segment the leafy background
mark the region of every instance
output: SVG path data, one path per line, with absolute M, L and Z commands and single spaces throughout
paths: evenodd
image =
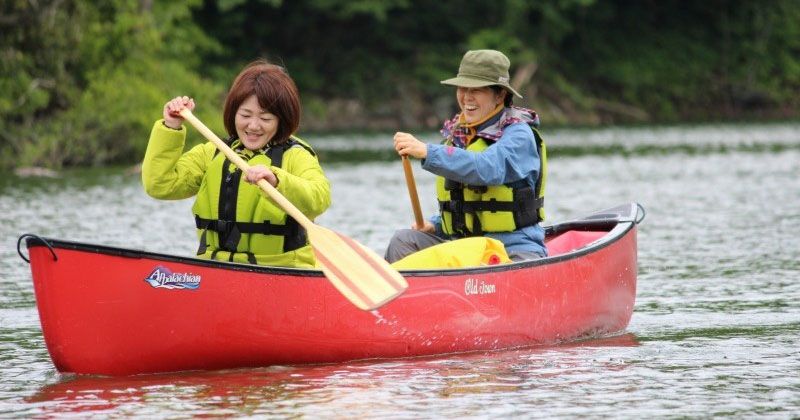
M 179 2 L 160 0 L 107 0 L 99 3 L 74 0 L 5 0 L 0 8 L 0 170 L 32 165 L 53 168 L 137 163 L 142 157 L 150 128 L 168 99 L 181 93 L 197 98 L 197 115 L 218 132 L 224 132 L 220 116 L 224 95 L 233 77 L 247 63 L 262 56 L 285 66 L 298 84 L 305 105 L 301 132 L 434 129 L 455 110 L 452 90 L 438 82 L 455 74 L 461 57 L 467 49 L 492 48 L 503 50 L 512 60 L 512 81 L 525 97 L 516 104 L 537 109 L 545 125 L 596 126 L 614 124 L 656 124 L 795 119 L 800 105 L 800 0 L 745 1 L 719 0 L 692 2 L 677 0 L 563 0 L 471 2 L 409 0 L 192 0 Z

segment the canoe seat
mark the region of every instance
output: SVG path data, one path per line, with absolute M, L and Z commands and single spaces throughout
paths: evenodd
M 609 232 L 603 231 L 578 231 L 572 230 L 561 234 L 551 239 L 547 239 L 545 242 L 549 256 L 553 256 L 567 253 L 580 248 L 600 238 Z

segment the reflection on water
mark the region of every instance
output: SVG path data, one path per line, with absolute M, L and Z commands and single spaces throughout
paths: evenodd
M 649 215 L 639 230 L 639 278 L 636 307 L 627 334 L 608 343 L 592 341 L 566 346 L 444 356 L 435 358 L 146 376 L 129 378 L 63 377 L 54 370 L 42 340 L 28 268 L 16 254 L 16 237 L 26 232 L 66 239 L 190 256 L 196 248 L 190 200 L 167 202 L 146 198 L 136 175 L 113 169 L 72 171 L 47 180 L 0 177 L 0 358 L 0 417 L 64 415 L 162 417 L 271 415 L 275 417 L 553 417 L 649 417 L 798 417 L 800 406 L 800 214 L 800 125 L 783 125 L 545 131 L 550 160 L 546 207 L 548 223 L 572 218 L 621 203 L 636 201 L 646 206 Z M 359 153 L 346 152 L 344 139 L 310 139 L 323 157 L 323 166 L 332 182 L 333 206 L 316 222 L 346 234 L 382 254 L 392 232 L 413 222 L 400 160 L 391 155 L 389 135 L 356 138 Z M 432 176 L 415 167 L 423 212 L 435 212 Z M 324 154 L 350 156 L 357 160 L 331 161 Z M 385 153 L 387 160 L 370 160 Z
M 387 362 L 361 362 L 342 365 L 297 366 L 293 367 L 277 366 L 257 369 L 148 375 L 117 378 L 110 377 L 70 376 L 41 388 L 24 401 L 42 406 L 44 415 L 91 412 L 99 414 L 158 406 L 162 415 L 168 409 L 176 414 L 191 412 L 215 415 L 254 415 L 258 414 L 291 415 L 298 403 L 312 407 L 318 405 L 338 405 L 339 394 L 362 394 L 359 401 L 367 403 L 369 394 L 380 393 L 382 387 L 400 382 L 413 384 L 405 398 L 428 398 L 429 394 L 448 399 L 501 392 L 522 392 L 530 389 L 535 381 L 552 379 L 586 363 L 586 355 L 603 348 L 629 347 L 638 345 L 633 333 L 618 336 L 555 347 L 526 348 L 499 352 L 481 352 L 443 357 L 414 358 Z M 612 360 L 593 361 L 596 369 L 612 372 L 626 368 L 624 362 Z M 365 410 L 357 407 L 340 406 L 339 410 Z M 316 413 L 324 415 L 327 411 L 320 409 Z M 362 414 L 378 413 L 370 409 Z

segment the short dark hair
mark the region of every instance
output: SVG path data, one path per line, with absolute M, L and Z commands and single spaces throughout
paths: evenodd
M 235 118 L 237 110 L 245 100 L 252 95 L 256 96 L 260 107 L 278 117 L 278 128 L 274 137 L 270 140 L 270 144 L 279 144 L 287 142 L 289 137 L 297 131 L 300 122 L 301 108 L 297 87 L 285 68 L 271 63 L 265 60 L 256 60 L 245 67 L 235 79 L 226 97 L 223 114 L 224 123 L 226 130 L 230 136 L 236 136 Z
M 515 95 L 504 87 L 499 85 L 491 85 L 490 87 L 492 88 L 495 93 L 499 95 L 502 91 L 506 91 L 506 95 L 504 101 L 504 106 L 507 107 L 511 106 L 513 103 L 513 96 Z

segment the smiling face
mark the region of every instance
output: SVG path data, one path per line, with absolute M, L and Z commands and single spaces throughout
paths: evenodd
M 507 94 L 505 90 L 501 90 L 499 94 L 494 91 L 490 86 L 476 88 L 458 87 L 456 92 L 457 96 L 457 100 L 465 120 L 469 124 L 484 120 L 490 113 L 496 109 L 499 104 L 503 103 L 505 95 Z
M 243 145 L 250 150 L 257 150 L 266 146 L 276 133 L 278 129 L 279 118 L 273 114 L 261 108 L 256 95 L 251 95 L 245 99 L 239 107 L 235 115 L 235 125 L 237 134 Z

